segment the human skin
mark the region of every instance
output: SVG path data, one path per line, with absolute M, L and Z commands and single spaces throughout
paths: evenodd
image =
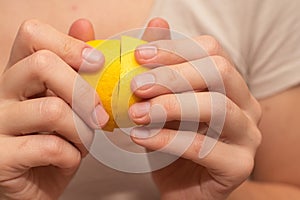
M 80 78 L 75 70 L 80 67 L 85 71 L 97 71 L 103 66 L 104 58 L 100 52 L 95 52 L 92 57 L 85 55 L 93 49 L 81 41 L 59 32 L 47 25 L 34 20 L 30 20 L 23 23 L 16 38 L 7 67 L 0 79 L 1 125 L 1 164 L 0 168 L 1 174 L 0 179 L 1 191 L 0 195 L 2 199 L 56 199 L 61 193 L 76 171 L 81 160 L 87 153 L 81 139 L 77 133 L 75 123 L 85 130 L 84 138 L 88 141 L 92 139 L 93 135 L 92 129 L 98 129 L 104 126 L 108 119 L 107 115 L 96 92 L 84 81 Z M 74 100 L 85 96 L 91 97 L 94 101 L 88 102 L 81 99 L 76 110 L 72 110 L 70 106 Z M 73 92 L 73 87 L 75 83 L 80 89 L 76 96 Z M 42 131 L 49 134 L 36 134 Z M 50 40 L 45 40 L 45 36 L 49 36 Z
M 76 72 L 80 67 L 80 71 L 94 71 L 103 66 L 104 60 L 103 55 L 97 52 L 90 56 L 91 49 L 82 41 L 60 33 L 51 27 L 36 20 L 29 20 L 22 24 L 15 40 L 7 67 L 0 80 L 2 86 L 0 91 L 2 111 L 2 121 L 7 122 L 2 125 L 2 144 L 9 145 L 1 150 L 11 149 L 12 154 L 8 156 L 2 153 L 3 161 L 1 166 L 2 175 L 0 181 L 2 198 L 45 199 L 55 199 L 60 195 L 79 165 L 81 159 L 87 153 L 81 142 L 82 137 L 76 130 L 76 124 L 86 128 L 85 138 L 93 135 L 90 129 L 98 129 L 104 126 L 109 117 L 101 106 L 101 101 L 94 91 Z M 222 76 L 227 93 L 225 123 L 221 138 L 229 143 L 218 141 L 212 151 L 203 158 L 199 158 L 200 149 L 205 136 L 191 132 L 182 132 L 182 134 L 195 134 L 192 144 L 182 156 L 183 160 L 177 161 L 163 170 L 153 173 L 154 180 L 160 190 L 162 199 L 186 198 L 217 199 L 225 199 L 231 191 L 247 178 L 252 169 L 255 152 L 260 142 L 260 133 L 256 126 L 260 116 L 260 108 L 257 102 L 248 91 L 245 83 L 226 58 L 222 48 L 216 50 L 206 46 L 208 40 L 215 40 L 211 37 L 203 36 L 196 39 L 212 59 Z M 197 103 L 191 106 L 199 107 L 203 113 L 199 119 L 199 123 L 209 123 L 210 117 L 213 113 L 207 108 L 211 108 L 210 95 L 214 95 L 219 100 L 223 95 L 216 92 L 208 93 L 203 78 L 193 71 L 193 67 L 173 53 L 165 52 L 158 50 L 174 47 L 179 50 L 185 46 L 183 41 L 166 40 L 137 48 L 136 57 L 140 57 L 140 63 L 143 50 L 148 49 L 149 45 L 156 46 L 159 54 L 146 63 L 159 63 L 167 66 L 150 70 L 151 74 L 160 82 L 154 83 L 150 87 L 141 82 L 147 74 L 143 74 L 134 78 L 132 88 L 139 97 L 149 99 L 151 103 L 160 105 L 166 109 L 167 121 L 181 120 L 180 104 L 176 104 L 173 94 L 160 85 L 173 87 L 169 84 L 174 75 L 168 68 L 175 70 L 178 74 L 178 81 L 182 75 L 196 92 Z M 176 132 L 176 129 L 163 129 L 156 137 L 139 140 L 141 129 L 134 129 L 132 133 L 133 141 L 151 150 L 156 150 L 166 145 Z M 146 102 L 132 105 L 129 114 L 137 124 L 148 124 L 152 120 L 158 120 L 149 114 L 141 116 L 142 107 Z M 191 179 L 174 193 L 173 189 L 182 178 L 186 171 L 192 171 L 195 179 Z M 188 163 L 180 172 L 173 166 L 184 160 Z M 75 32 L 76 26 L 81 26 L 83 22 L 79 20 L 70 28 L 70 33 Z M 176 170 L 171 182 L 165 182 L 165 176 Z M 92 25 L 87 27 L 87 36 L 93 36 Z M 194 60 L 206 59 L 206 55 L 199 54 Z M 199 187 L 189 192 L 183 192 L 190 189 L 197 182 Z M 85 100 L 87 96 L 94 98 L 93 104 Z M 188 88 L 182 88 L 175 93 L 187 92 Z M 40 131 L 45 131 L 51 134 L 32 134 Z M 242 129 L 247 131 L 242 135 L 237 133 Z M 189 57 L 193 52 L 187 51 L 185 57 Z M 70 107 L 74 101 L 78 102 L 76 107 Z M 169 26 L 161 20 L 157 19 L 164 26 Z M 241 126 L 233 126 L 237 120 Z M 205 184 L 207 179 L 211 180 L 209 185 Z M 172 148 L 165 151 L 172 154 Z M 23 122 L 16 124 L 17 118 Z M 226 78 L 230 74 L 234 79 Z M 236 104 L 232 101 L 228 98 L 235 99 Z M 189 113 L 194 116 L 200 113 Z M 218 159 L 222 153 L 223 159 Z M 148 39 L 146 33 L 144 39 Z M 239 90 L 233 86 L 239 86 Z M 50 187 L 53 183 L 56 187 Z M 245 100 L 244 96 L 250 98 Z
M 104 60 L 100 53 L 94 55 L 92 61 L 90 56 L 86 57 L 91 48 L 85 44 L 86 40 L 94 39 L 94 32 L 91 28 L 90 23 L 80 22 L 74 24 L 70 30 L 71 37 L 52 27 L 36 20 L 28 20 L 20 24 L 24 19 L 22 13 L 28 16 L 33 13 L 43 15 L 47 9 L 51 10 L 52 1 L 48 7 L 47 2 L 25 2 L 23 6 L 18 1 L 9 3 L 1 1 L 1 7 L 8 10 L 21 9 L 15 16 L 6 15 L 6 22 L 0 21 L 10 26 L 3 28 L 1 40 L 5 46 L 1 51 L 1 73 L 1 90 L 0 94 L 1 108 L 0 118 L 1 124 L 1 151 L 0 155 L 1 159 L 0 194 L 0 199 L 57 199 L 61 194 L 76 171 L 82 159 L 87 152 L 75 129 L 74 115 L 77 123 L 85 132 L 86 138 L 90 140 L 93 136 L 92 129 L 100 128 L 108 121 L 107 115 L 101 107 L 100 99 L 92 88 L 85 82 L 81 80 L 76 72 L 80 66 L 82 71 L 97 71 L 103 66 Z M 73 86 L 75 82 L 79 85 L 78 97 L 89 96 L 95 101 L 91 104 L 79 98 L 79 110 L 75 111 L 71 109 L 72 100 L 76 99 L 73 95 Z M 71 25 L 73 19 L 67 23 L 63 20 L 53 20 L 64 23 L 57 25 L 62 29 Z M 8 55 L 13 42 L 14 44 L 10 55 Z M 25 9 L 31 3 L 35 6 Z M 13 38 L 18 29 L 17 38 Z M 51 134 L 36 134 L 40 132 Z
M 263 139 L 255 158 L 256 165 L 252 173 L 251 177 L 235 190 L 231 194 L 228 198 L 229 200 L 242 199 L 299 199 L 298 179 L 299 180 L 297 171 L 298 167 L 297 158 L 300 152 L 296 150 L 299 136 L 297 129 L 300 110 L 298 103 L 300 87 L 296 86 L 285 91 L 273 96 L 263 99 L 259 101 L 263 113 L 259 125 L 259 129 L 263 135 Z M 153 174 L 155 181 L 158 173 L 158 180 L 162 174 L 167 176 L 169 181 L 163 194 L 165 194 L 166 199 L 200 199 L 197 193 L 201 187 L 197 188 L 194 192 L 189 187 L 172 190 L 177 187 L 171 184 L 177 181 L 169 178 L 174 174 L 175 179 L 180 179 L 180 186 L 192 185 L 190 179 L 185 179 L 182 177 L 195 177 L 195 174 L 179 173 L 177 168 L 183 168 L 190 164 L 188 161 L 183 159 L 172 165 L 168 169 L 164 169 Z M 164 144 L 174 137 L 174 132 L 167 130 L 163 130 L 159 133 L 166 133 L 145 139 L 133 139 L 139 144 L 151 149 L 161 148 Z M 176 99 L 173 99 L 163 106 L 170 115 L 170 119 L 174 119 L 174 116 L 178 110 Z M 137 55 L 141 63 L 163 63 L 165 51 L 160 52 L 154 58 L 148 59 L 141 58 Z M 156 96 L 158 89 L 154 84 L 153 88 L 148 86 L 145 90 L 137 90 L 137 94 L 143 97 Z M 154 117 L 149 113 L 141 115 L 132 113 L 133 117 L 137 123 L 146 124 Z M 210 46 L 219 47 L 219 43 L 209 36 L 206 40 L 212 42 Z M 176 70 L 180 74 L 185 72 L 183 64 L 179 67 L 175 65 Z M 150 111 L 151 105 L 160 103 L 160 98 L 155 98 L 150 101 Z M 228 58 L 227 53 L 215 51 L 218 56 Z M 159 42 L 154 42 L 154 45 L 160 46 Z M 159 76 L 159 70 L 154 75 Z M 164 44 L 162 49 L 167 49 Z M 168 93 L 163 89 L 163 94 Z M 283 137 L 282 133 L 285 133 L 283 142 Z M 207 47 L 207 52 L 211 52 Z M 278 147 L 274 149 L 274 144 Z M 201 37 L 197 38 L 201 41 Z M 167 85 L 167 81 L 163 83 Z M 135 108 L 131 110 L 139 110 Z M 290 158 L 294 158 L 292 162 Z M 199 88 L 199 81 L 197 85 Z M 235 98 L 239 95 L 235 95 Z
M 299 134 L 297 134 L 298 125 L 297 120 L 289 120 L 291 119 L 299 119 L 300 108 L 298 108 L 299 91 L 298 86 L 281 93 L 276 94 L 268 98 L 260 100 L 258 100 L 263 110 L 261 122 L 259 126 L 264 139 L 256 157 L 256 166 L 253 174 L 253 178 L 251 181 L 247 181 L 237 190 L 231 196 L 232 199 L 254 199 L 269 199 L 287 199 L 286 193 L 290 195 L 288 199 L 299 199 L 300 194 L 298 189 L 299 183 L 298 170 L 299 163 L 297 162 L 298 158 L 297 152 L 300 152 L 298 146 Z M 14 29 L 6 32 L 6 37 L 2 37 L 4 48 L 1 48 L 1 53 L 6 56 L 1 58 L 1 65 L 3 68 L 6 64 L 11 44 L 11 35 L 14 35 Z M 76 36 L 76 37 L 84 40 L 90 37 L 82 34 Z M 0 19 L 5 22 L 9 19 L 4 16 Z M 275 172 L 271 173 L 268 169 L 270 165 Z M 63 27 L 67 27 L 67 23 L 60 26 L 60 27 L 63 32 Z M 285 134 L 285 140 L 281 140 L 283 131 Z M 97 37 L 101 39 L 103 35 L 99 34 L 99 30 Z M 11 19 L 21 19 L 20 18 L 11 16 Z M 9 2 L 13 5 L 21 2 Z M 55 24 L 55 17 L 53 17 L 53 22 L 49 24 Z M 11 23 L 15 26 L 19 26 L 19 23 Z M 269 146 L 281 148 L 272 148 L 271 152 Z M 281 163 L 286 163 L 286 166 L 281 166 Z M 107 30 L 107 35 L 110 35 L 108 27 Z M 78 154 L 75 150 L 74 157 Z M 275 116 L 281 116 L 280 120 Z M 275 155 L 277 159 L 271 159 Z M 77 163 L 76 159 L 72 163 Z M 295 166 L 294 168 L 290 168 L 289 166 Z M 22 13 L 21 11 L 16 13 Z M 6 6 L 1 6 L 2 8 Z
M 299 179 L 297 171 L 298 167 L 297 158 L 299 154 L 297 150 L 298 139 L 299 135 L 297 129 L 300 110 L 298 103 L 300 87 L 296 86 L 285 91 L 273 96 L 263 99 L 259 101 L 263 113 L 259 125 L 259 129 L 263 134 L 264 139 L 255 158 L 256 164 L 252 174 L 251 178 L 246 181 L 227 198 L 230 199 L 299 199 L 300 195 L 298 187 L 297 188 Z M 193 192 L 190 187 L 192 181 L 183 177 L 195 177 L 195 173 L 194 175 L 178 172 L 178 168 L 183 168 L 192 163 L 188 163 L 188 161 L 183 159 L 172 165 L 168 169 L 164 169 L 153 174 L 154 179 L 160 179 L 161 174 L 166 175 L 165 180 L 170 180 L 166 185 L 166 189 L 162 191 L 163 197 L 174 199 L 202 199 L 198 197 L 200 187 Z M 162 130 L 159 134 L 148 139 L 143 138 L 141 139 L 133 138 L 137 143 L 151 149 L 159 149 L 167 143 L 173 138 L 175 133 L 169 130 Z M 230 61 L 230 58 L 221 49 L 217 41 L 209 37 L 201 41 L 202 36 L 197 38 L 201 46 L 207 50 L 208 54 L 214 54 L 211 59 L 218 59 L 221 57 Z M 138 106 L 131 108 L 131 113 L 133 118 L 137 123 L 146 124 L 157 116 L 151 116 L 151 106 L 161 103 L 162 99 L 158 97 L 150 100 L 148 105 L 149 113 L 138 113 Z M 148 63 L 174 64 L 167 59 L 163 59 L 167 56 L 172 57 L 163 51 L 158 51 L 157 55 L 150 58 L 144 59 L 137 53 L 138 60 L 143 64 Z M 141 90 L 137 90 L 135 94 L 148 98 L 157 96 L 159 90 L 163 94 L 168 94 L 167 90 L 161 88 L 155 84 Z M 179 106 L 174 97 L 166 105 L 162 104 L 167 114 L 167 119 L 176 119 Z M 187 65 L 170 65 L 170 67 L 183 76 L 191 77 L 184 69 Z M 152 74 L 158 77 L 159 83 L 172 88 L 173 87 L 167 84 L 172 81 L 165 80 L 160 76 L 162 69 L 160 68 Z M 154 45 L 163 49 L 169 49 L 164 42 L 153 42 Z M 235 102 L 239 100 L 238 96 L 243 99 L 243 92 L 239 91 L 239 94 L 236 93 L 231 99 Z M 170 179 L 171 175 L 179 182 L 181 187 L 188 186 L 178 190 L 177 186 L 171 184 L 177 181 Z M 180 52 L 180 47 L 170 44 L 172 53 L 175 48 Z M 231 92 L 225 80 L 226 93 L 230 96 Z M 230 76 L 232 79 L 234 73 L 230 70 L 226 70 Z M 259 113 L 259 109 L 251 113 Z M 198 78 L 197 86 L 201 85 Z M 174 58 L 178 64 L 178 58 Z M 240 80 L 236 76 L 235 81 Z M 238 84 L 240 89 L 242 82 Z M 249 107 L 255 108 L 255 104 Z M 218 47 L 211 49 L 208 47 Z M 274 144 L 278 147 L 274 149 Z M 244 98 L 243 102 L 248 98 Z M 135 90 L 138 89 L 134 86 Z M 195 182 L 199 181 L 198 178 Z M 193 186 L 197 185 L 196 182 Z M 285 133 L 283 137 L 282 133 Z M 214 191 L 214 194 L 218 193 Z M 221 69 L 220 71 L 225 72 Z
M 217 108 L 219 112 L 212 112 L 211 107 L 211 98 L 216 98 L 218 103 L 224 98 L 226 106 L 225 122 L 219 140 L 211 151 L 204 157 L 199 156 L 201 150 L 204 146 L 205 136 L 189 130 L 179 130 L 168 124 L 159 130 L 145 127 L 133 129 L 131 134 L 134 142 L 151 150 L 159 150 L 173 141 L 177 134 L 186 135 L 181 137 L 194 137 L 193 142 L 182 155 L 180 159 L 163 169 L 153 172 L 153 178 L 159 188 L 162 199 L 224 199 L 242 182 L 248 177 L 252 170 L 256 149 L 260 143 L 261 136 L 257 126 L 261 113 L 260 105 L 250 93 L 244 80 L 235 69 L 227 54 L 213 37 L 206 35 L 193 38 L 199 47 L 198 54 L 194 54 L 195 50 L 192 46 L 190 39 L 182 40 L 163 40 L 151 42 L 136 49 L 136 56 L 140 63 L 151 66 L 152 70 L 134 78 L 132 82 L 132 89 L 138 97 L 149 100 L 134 104 L 129 110 L 129 114 L 135 122 L 141 125 L 146 125 L 152 122 L 157 122 L 164 118 L 167 123 L 174 122 L 194 121 L 201 125 L 210 123 L 211 116 L 221 117 L 220 112 L 221 108 Z M 226 91 L 226 96 L 218 92 L 220 86 L 216 81 L 216 76 L 206 77 L 196 70 L 210 67 L 218 69 Z M 178 142 L 172 147 L 163 150 L 172 154 L 181 148 L 182 143 Z M 182 108 L 192 106 L 188 115 L 183 115 Z M 153 82 L 149 83 L 149 76 L 153 76 Z M 158 114 L 157 106 L 164 111 Z M 200 133 L 206 133 L 207 129 L 203 128 Z M 212 84 L 208 90 L 206 83 Z M 193 103 L 193 98 L 196 98 L 196 103 Z M 213 65 L 208 64 L 208 59 Z M 202 54 L 200 49 L 204 49 Z M 191 116 L 197 116 L 192 119 Z M 182 104 L 190 104 L 189 106 Z M 151 132 L 155 131 L 155 135 Z

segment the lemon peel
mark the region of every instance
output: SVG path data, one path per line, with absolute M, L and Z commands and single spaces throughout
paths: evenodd
M 122 36 L 120 40 L 95 40 L 87 42 L 89 45 L 102 52 L 105 58 L 105 64 L 102 70 L 93 74 L 80 74 L 97 92 L 105 109 L 109 115 L 109 120 L 103 130 L 111 132 L 116 128 L 124 128 L 131 127 L 135 125 L 130 119 L 128 115 L 128 110 L 130 106 L 136 102 L 141 101 L 131 92 L 130 83 L 134 76 L 147 71 L 147 68 L 140 66 L 135 59 L 134 52 L 137 46 L 147 43 L 144 41 L 139 39 L 126 36 Z

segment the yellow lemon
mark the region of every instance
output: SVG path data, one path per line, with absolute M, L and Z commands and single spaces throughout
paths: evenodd
M 105 65 L 103 69 L 97 73 L 93 74 L 82 74 L 82 76 L 91 86 L 95 88 L 101 99 L 102 103 L 110 118 L 107 124 L 102 130 L 112 131 L 116 128 L 121 128 L 134 126 L 134 123 L 129 119 L 128 114 L 129 106 L 140 100 L 133 95 L 130 86 L 131 81 L 133 77 L 147 70 L 146 68 L 139 65 L 135 60 L 134 51 L 137 46 L 145 43 L 145 41 L 123 35 L 120 40 L 94 40 L 87 43 L 103 53 L 105 57 Z

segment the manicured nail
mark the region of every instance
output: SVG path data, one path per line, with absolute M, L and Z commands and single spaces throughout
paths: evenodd
M 83 59 L 87 62 L 91 64 L 94 64 L 103 63 L 104 59 L 104 58 L 103 54 L 99 51 L 93 48 L 88 47 L 84 49 L 83 48 L 82 55 Z
M 132 136 L 139 139 L 146 139 L 150 137 L 151 135 L 150 130 L 148 128 L 142 127 L 137 127 L 139 128 L 134 128 L 131 133 Z
M 147 89 L 154 85 L 155 83 L 155 78 L 153 74 L 149 73 L 146 73 L 139 75 L 133 78 L 132 82 L 131 83 L 131 89 L 134 91 L 138 89 Z M 149 87 L 144 87 L 143 86 L 147 86 Z M 140 88 L 142 87 L 143 87 L 144 88 Z
M 101 128 L 102 127 L 106 124 L 109 118 L 109 116 L 102 106 L 101 105 L 97 105 L 94 110 L 92 116 L 92 118 L 97 127 Z
M 150 106 L 151 106 L 149 102 L 143 102 L 141 103 L 137 103 L 132 105 L 130 109 L 130 111 L 131 115 L 135 118 L 139 118 L 145 116 L 147 114 L 149 114 L 150 110 Z
M 143 46 L 139 46 L 136 50 L 137 54 L 138 52 L 139 57 L 146 60 L 151 59 L 157 55 L 157 48 L 156 46 L 146 45 L 141 45 Z

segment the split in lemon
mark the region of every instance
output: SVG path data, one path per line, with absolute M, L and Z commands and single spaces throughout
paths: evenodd
M 94 74 L 81 74 L 84 79 L 96 90 L 100 98 L 105 109 L 110 117 L 108 122 L 102 130 L 108 131 L 112 131 L 116 128 L 124 128 L 134 126 L 134 123 L 129 119 L 128 112 L 129 107 L 134 103 L 140 101 L 138 98 L 133 95 L 130 86 L 131 81 L 133 77 L 147 70 L 146 68 L 139 65 L 135 59 L 134 52 L 137 46 L 145 43 L 145 41 L 130 37 L 122 36 L 120 40 L 96 40 L 88 42 L 89 45 L 95 48 L 103 53 L 105 57 L 105 65 L 103 69 Z

